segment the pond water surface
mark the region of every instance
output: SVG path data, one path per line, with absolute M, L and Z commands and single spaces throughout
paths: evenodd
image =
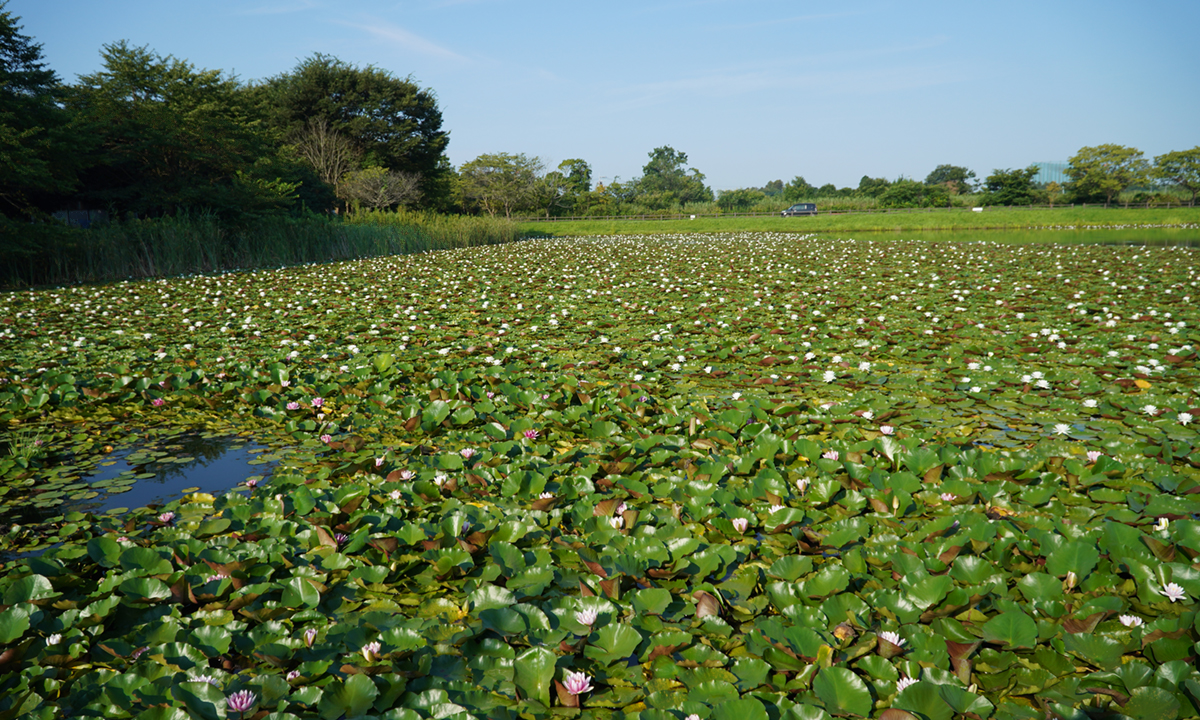
M 252 480 L 259 480 L 269 475 L 279 460 L 279 453 L 241 437 L 194 431 L 142 442 L 107 454 L 90 470 L 81 475 L 70 469 L 58 472 L 52 467 L 22 502 L 9 501 L 3 513 L 6 522 L 35 523 L 73 512 L 103 513 L 168 503 L 192 492 L 219 494 Z

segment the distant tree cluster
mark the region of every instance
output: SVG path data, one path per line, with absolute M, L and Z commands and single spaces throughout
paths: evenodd
M 1040 169 L 1035 165 L 1019 169 L 995 169 L 980 184 L 975 173 L 967 168 L 948 164 L 938 165 L 922 182 L 902 177 L 893 181 L 864 175 L 856 188 L 838 188 L 829 183 L 817 188 L 798 175 L 785 185 L 781 180 L 774 180 L 759 188 L 745 188 L 721 191 L 716 203 L 723 210 L 747 210 L 765 201 L 780 200 L 790 203 L 805 200 L 848 198 L 872 198 L 878 208 L 940 207 L 954 204 L 956 196 L 970 196 L 962 200 L 981 205 L 1025 205 L 1068 202 L 1113 202 L 1121 193 L 1138 188 L 1144 190 L 1136 195 L 1138 202 L 1154 198 L 1153 192 L 1177 188 L 1190 195 L 1189 202 L 1194 204 L 1200 191 L 1200 147 L 1185 151 L 1170 152 L 1155 158 L 1151 165 L 1140 151 L 1117 144 L 1083 148 L 1071 158 L 1065 174 L 1072 179 L 1064 185 L 1053 182 L 1042 184 L 1035 181 Z
M 662 146 L 651 151 L 642 176 L 623 183 L 619 181 L 592 186 L 592 169 L 583 159 L 566 159 L 553 171 L 547 173 L 540 158 L 508 153 L 484 154 L 464 164 L 458 174 L 461 199 L 465 210 L 505 216 L 538 214 L 561 215 L 617 212 L 619 208 L 633 206 L 653 210 L 676 208 L 695 203 L 713 202 L 713 192 L 704 184 L 705 176 L 696 169 L 687 167 L 687 155 L 669 146 Z

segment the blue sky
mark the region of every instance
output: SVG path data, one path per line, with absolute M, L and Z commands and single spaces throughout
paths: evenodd
M 1200 145 L 1200 96 L 1194 77 L 1200 54 L 1193 32 L 1200 23 L 1200 4 L 1194 0 L 1089 1 L 851 0 L 818 3 L 775 0 L 652 0 L 591 3 L 493 0 L 10 0 L 7 9 L 22 18 L 25 33 L 42 43 L 46 60 L 66 82 L 99 69 L 101 45 L 124 39 L 208 69 L 222 69 L 248 82 L 287 71 L 317 51 L 360 65 L 374 64 L 436 92 L 450 138 L 447 154 L 457 167 L 483 153 L 506 152 L 540 156 L 550 168 L 567 158 L 584 158 L 603 181 L 638 177 L 651 149 L 666 144 L 684 153 L 715 190 L 757 186 L 801 175 L 815 185 L 857 186 L 860 176 L 923 178 L 940 163 L 964 165 L 983 178 L 993 169 L 1023 167 L 1035 161 L 1065 161 L 1081 147 L 1111 142 L 1139 148 L 1147 157 Z

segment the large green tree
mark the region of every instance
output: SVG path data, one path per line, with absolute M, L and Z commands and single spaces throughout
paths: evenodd
M 964 167 L 947 164 L 943 164 L 936 167 L 926 178 L 924 182 L 927 185 L 943 185 L 950 194 L 960 194 L 974 191 L 976 176 L 974 172 Z
M 1038 199 L 1038 191 L 1033 182 L 1033 178 L 1037 175 L 1038 171 L 1037 165 L 1022 169 L 996 169 L 985 179 L 982 203 L 989 205 L 1031 205 Z
M 666 207 L 696 202 L 712 202 L 714 193 L 704 183 L 705 176 L 694 168 L 687 168 L 687 155 L 668 146 L 662 146 L 649 153 L 650 160 L 643 168 L 643 175 L 637 182 L 637 200 L 653 207 Z
M 815 188 L 805 180 L 803 176 L 796 175 L 788 184 L 782 188 L 782 196 L 785 201 L 790 202 L 795 202 L 813 195 Z
M 83 197 L 123 212 L 154 216 L 197 210 L 215 211 L 225 217 L 238 218 L 283 210 L 291 204 L 298 183 L 280 179 L 287 169 L 279 167 L 271 138 L 261 130 L 261 119 L 236 81 L 216 70 L 200 70 L 186 62 L 120 41 L 102 48 L 104 70 L 80 77 L 67 102 L 96 143 L 89 167 L 83 174 Z
M 22 33 L 18 18 L 6 9 L 7 2 L 0 2 L 0 215 L 25 219 L 53 208 L 53 203 L 74 187 L 81 137 L 73 130 L 70 114 L 60 106 L 62 89 L 57 76 L 43 61 L 41 45 Z
M 502 214 L 509 218 L 516 212 L 540 209 L 543 198 L 540 194 L 545 190 L 541 175 L 543 165 L 539 158 L 521 154 L 496 153 L 482 155 L 464 164 L 459 171 L 462 193 L 465 201 L 475 205 L 492 216 Z
M 724 191 L 719 194 L 716 201 L 719 208 L 724 211 L 730 212 L 747 210 L 765 199 L 766 195 L 760 190 L 756 188 L 744 188 Z
M 1065 174 L 1072 178 L 1069 186 L 1074 196 L 1081 198 L 1104 196 L 1106 205 L 1124 190 L 1132 186 L 1149 182 L 1150 166 L 1139 149 L 1114 144 L 1105 144 L 1097 146 L 1081 148 L 1069 161 Z
M 888 185 L 878 196 L 880 207 L 889 208 L 920 207 L 941 207 L 949 204 L 949 195 L 946 188 L 941 185 L 929 185 L 910 179 L 900 178 Z
M 1183 151 L 1173 151 L 1156 157 L 1153 172 L 1154 176 L 1166 182 L 1177 185 L 1191 192 L 1191 205 L 1195 204 L 1198 192 L 1200 192 L 1200 145 L 1189 150 Z
M 546 173 L 540 180 L 540 185 L 535 192 L 537 203 L 545 212 L 547 216 L 571 213 L 584 213 L 589 203 L 592 171 L 590 165 L 582 159 L 568 159 L 561 162 L 556 170 Z
M 318 124 L 328 133 L 347 139 L 364 167 L 380 167 L 390 171 L 419 175 L 423 204 L 435 206 L 446 201 L 450 193 L 450 175 L 444 154 L 450 134 L 442 129 L 442 117 L 434 92 L 419 87 L 409 78 L 400 78 L 386 70 L 372 66 L 361 68 L 327 55 L 316 54 L 300 62 L 292 71 L 269 79 L 255 88 L 255 92 L 272 124 L 289 138 L 299 137 Z
M 890 183 L 886 178 L 874 178 L 864 175 L 860 180 L 857 190 L 860 195 L 864 195 L 872 197 L 878 197 L 889 187 Z

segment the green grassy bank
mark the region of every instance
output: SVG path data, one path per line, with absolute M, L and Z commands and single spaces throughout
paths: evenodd
M 825 232 L 914 230 L 993 229 L 1021 229 L 1035 227 L 1175 226 L 1200 223 L 1200 208 L 1134 209 L 1070 206 L 1057 208 L 1011 209 L 1007 208 L 988 208 L 979 213 L 966 209 L 918 209 L 839 214 L 824 214 L 811 217 L 742 216 L 704 217 L 660 220 L 616 219 L 520 223 L 520 231 L 530 235 L 565 236 L 696 232 L 703 233 L 743 231 L 764 232 Z

